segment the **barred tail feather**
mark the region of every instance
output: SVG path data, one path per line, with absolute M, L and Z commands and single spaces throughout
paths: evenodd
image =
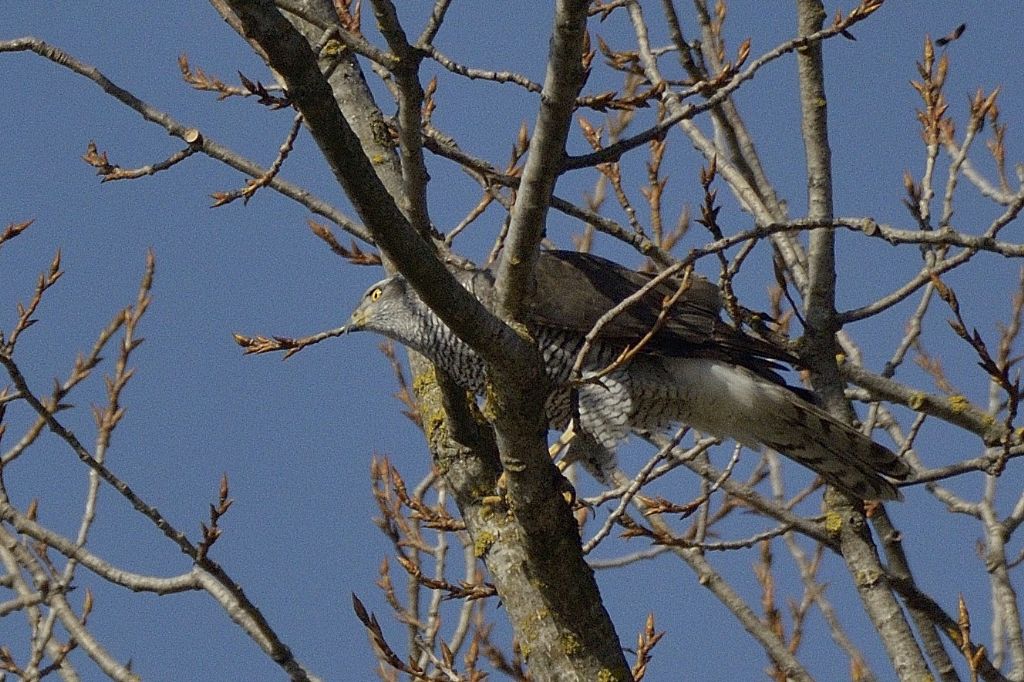
M 681 359 L 672 363 L 670 370 L 680 391 L 680 419 L 698 429 L 717 436 L 732 438 L 746 445 L 762 444 L 817 472 L 830 484 L 862 500 L 901 500 L 900 492 L 890 479 L 905 479 L 911 470 L 895 453 L 807 401 L 785 386 L 771 382 L 744 368 L 722 362 L 699 359 Z
M 891 451 L 850 426 L 834 418 L 826 412 L 794 395 L 782 395 L 776 404 L 779 409 L 776 424 L 766 424 L 759 438 L 760 442 L 817 472 L 830 484 L 862 499 L 898 500 L 902 498 L 897 488 L 889 479 L 905 479 L 910 473 L 909 467 Z

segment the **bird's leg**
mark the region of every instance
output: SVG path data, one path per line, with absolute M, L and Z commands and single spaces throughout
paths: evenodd
M 567 449 L 575 436 L 575 432 L 571 423 L 566 430 L 549 448 L 549 456 L 554 459 Z M 503 502 L 506 485 L 506 475 L 503 471 L 497 480 L 495 485 L 496 491 L 494 495 L 487 495 L 480 500 L 483 505 L 496 505 Z M 567 502 L 572 506 L 576 503 L 576 493 L 570 482 L 562 474 L 557 486 L 562 489 Z M 568 454 L 556 463 L 556 467 L 561 475 L 578 457 L 570 458 Z
M 561 435 L 549 448 L 549 456 L 554 460 L 564 451 L 568 448 L 576 435 L 574 422 L 570 422 L 567 428 Z M 564 472 L 574 462 L 576 458 L 570 458 L 570 453 L 574 451 L 570 448 L 564 457 L 555 464 L 560 472 Z
M 556 463 L 556 467 L 560 475 L 558 483 L 567 502 L 570 506 L 575 508 L 578 498 L 574 487 L 565 475 L 565 471 L 574 463 L 575 459 L 569 456 L 573 451 L 570 445 L 576 436 L 574 423 L 570 422 L 566 429 L 554 443 L 549 447 L 549 455 L 554 461 L 560 454 L 565 453 Z
M 487 507 L 498 507 L 505 504 L 507 485 L 507 481 L 506 472 L 503 470 L 495 482 L 495 492 L 491 495 L 486 495 L 480 498 L 480 504 Z

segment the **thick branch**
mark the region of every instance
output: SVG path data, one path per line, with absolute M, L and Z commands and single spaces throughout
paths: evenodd
M 836 283 L 834 229 L 827 227 L 810 230 L 808 253 L 808 284 L 805 292 L 806 346 L 805 360 L 810 368 L 812 384 L 832 412 L 849 418 L 849 409 L 844 398 L 835 360 L 838 348 L 835 338 L 836 331 L 835 288 Z M 833 215 L 831 155 L 827 134 L 827 112 L 820 42 L 798 49 L 797 58 L 802 116 L 802 134 L 804 143 L 807 175 L 808 220 L 831 221 Z M 825 12 L 816 0 L 798 0 L 799 33 L 808 35 L 819 29 Z
M 226 3 L 236 15 L 247 39 L 260 45 L 270 64 L 285 82 L 290 98 L 303 115 L 311 133 L 333 172 L 378 245 L 399 268 L 423 299 L 451 329 L 473 347 L 491 364 L 507 362 L 507 357 L 526 352 L 525 344 L 495 319 L 469 292 L 462 288 L 434 254 L 432 248 L 417 235 L 380 179 L 348 122 L 336 103 L 332 89 L 320 69 L 316 56 L 305 39 L 269 0 L 233 0 Z
M 900 679 L 924 679 L 931 673 L 885 576 L 862 511 L 849 498 L 831 489 L 825 498 L 829 511 L 841 524 L 839 535 L 842 552 L 866 611 L 878 631 Z M 804 359 L 810 370 L 812 384 L 829 411 L 840 418 L 850 419 L 851 409 L 845 397 L 836 359 L 838 346 L 835 335 L 838 329 L 835 301 L 835 244 L 833 228 L 822 228 L 810 231 L 808 255 L 808 280 L 805 292 L 805 312 L 807 327 Z M 802 124 L 808 179 L 808 218 L 812 220 L 831 220 L 833 216 L 831 154 L 828 141 L 827 114 L 821 44 L 815 43 L 797 51 Z M 808 36 L 819 30 L 826 15 L 820 0 L 797 0 L 798 33 Z
M 556 473 L 546 453 L 543 401 L 533 400 L 543 388 L 535 348 L 493 317 L 469 292 L 461 287 L 434 254 L 432 247 L 417 235 L 379 179 L 335 100 L 306 39 L 297 33 L 270 0 L 228 0 L 246 38 L 260 46 L 269 63 L 285 82 L 290 98 L 300 110 L 331 169 L 381 249 L 396 264 L 421 297 L 455 333 L 472 346 L 488 364 L 493 390 L 491 403 L 499 449 L 508 480 L 509 507 L 526 537 L 516 537 L 513 527 L 511 541 L 494 544 L 498 538 L 476 536 L 482 554 L 525 550 L 532 561 L 528 566 L 537 587 L 525 596 L 544 604 L 542 611 L 512 605 L 523 597 L 509 593 L 501 594 L 517 631 L 524 635 L 538 628 L 553 635 L 535 642 L 530 661 L 542 678 L 573 674 L 584 680 L 612 674 L 621 679 L 628 678 L 628 669 L 589 568 L 583 563 L 575 522 L 558 490 Z M 520 396 L 513 388 L 532 387 Z
M 254 178 L 265 176 L 268 170 L 209 138 L 195 129 L 187 126 L 112 82 L 98 69 L 43 41 L 32 37 L 24 37 L 0 42 L 0 52 L 30 51 L 93 81 L 105 92 L 138 113 L 146 120 L 162 127 L 171 135 L 187 142 L 191 148 L 197 148 L 208 156 Z M 275 176 L 269 183 L 269 187 L 338 225 L 357 238 L 367 241 L 373 240 L 364 228 L 351 220 L 336 208 L 301 187 Z
M 400 24 L 394 5 L 388 0 L 373 0 L 378 25 L 398 60 L 391 71 L 396 81 L 399 102 L 398 123 L 399 146 L 404 189 L 401 203 L 413 227 L 425 240 L 430 239 L 431 229 L 427 205 L 427 187 L 428 175 L 424 161 L 421 135 L 424 92 L 419 80 L 419 66 L 424 55 L 410 45 Z
M 562 160 L 576 98 L 584 82 L 583 52 L 588 2 L 584 0 L 560 0 L 555 7 L 554 28 L 536 128 L 530 142 L 529 151 L 498 272 L 497 289 L 500 314 L 506 319 L 519 320 L 533 293 L 534 268 L 548 210 Z

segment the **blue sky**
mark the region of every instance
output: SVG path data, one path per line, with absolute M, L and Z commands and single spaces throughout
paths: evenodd
M 387 454 L 413 482 L 430 466 L 422 437 L 399 413 L 393 376 L 371 335 L 356 335 L 305 350 L 290 360 L 241 356 L 232 332 L 299 335 L 339 325 L 380 270 L 350 266 L 328 252 L 305 226 L 310 212 L 266 190 L 249 202 L 212 210 L 209 194 L 242 186 L 240 173 L 198 156 L 154 178 L 102 184 L 81 158 L 90 139 L 125 168 L 154 163 L 181 145 L 100 91 L 94 84 L 31 54 L 0 54 L 4 143 L 0 161 L 0 226 L 32 218 L 36 224 L 0 251 L 0 327 L 7 330 L 58 246 L 66 275 L 45 301 L 36 324 L 20 343 L 18 359 L 36 389 L 48 388 L 119 308 L 133 301 L 149 247 L 158 259 L 153 305 L 142 326 L 136 375 L 126 393 L 127 416 L 115 434 L 109 466 L 181 528 L 195 535 L 225 471 L 235 500 L 214 555 L 241 584 L 304 663 L 326 679 L 369 679 L 374 662 L 362 628 L 351 612 L 349 594 L 356 592 L 401 644 L 401 631 L 373 583 L 390 547 L 375 526 L 368 471 L 371 456 Z M 1020 158 L 1024 87 L 1019 75 L 1019 34 L 1024 8 L 1017 2 L 923 1 L 892 3 L 854 30 L 857 42 L 835 39 L 826 46 L 837 212 L 911 227 L 902 199 L 903 170 L 920 175 L 922 162 L 912 81 L 925 33 L 938 37 L 966 21 L 966 35 L 949 48 L 953 64 L 947 89 L 953 114 L 962 120 L 969 94 L 1000 84 L 1010 161 Z M 292 118 L 288 111 L 268 112 L 248 100 L 219 101 L 182 83 L 175 60 L 185 52 L 194 64 L 233 83 L 236 70 L 269 83 L 266 68 L 206 3 L 42 3 L 7 0 L 0 40 L 32 34 L 70 52 L 152 104 L 261 163 L 271 162 Z M 278 679 L 282 673 L 203 595 L 156 597 L 110 589 L 82 570 L 78 578 L 97 592 L 94 630 L 113 653 L 149 679 Z M 630 646 L 649 611 L 669 634 L 655 653 L 650 680 L 741 678 L 761 671 L 764 654 L 679 563 L 662 558 L 630 569 L 599 573 L 604 596 L 623 643 Z M 456 2 L 438 43 L 449 56 L 478 67 L 515 70 L 541 81 L 550 21 L 550 3 L 533 0 L 507 3 Z M 912 490 L 905 504 L 892 507 L 923 585 L 952 611 L 959 591 L 976 605 L 982 622 L 988 602 L 983 569 L 972 551 L 977 528 L 944 513 L 932 497 Z M 796 217 L 806 204 L 791 56 L 769 66 L 736 96 L 774 181 Z M 444 77 L 435 122 L 474 154 L 503 166 L 520 123 L 534 118 L 536 98 L 512 87 Z M 86 477 L 72 453 L 48 435 L 4 476 L 16 504 L 41 499 L 40 520 L 68 533 L 74 528 Z M 104 490 L 93 538 L 96 552 L 133 570 L 169 575 L 188 570 L 188 561 L 111 490 Z M 918 262 L 903 251 L 843 235 L 840 243 L 840 308 L 859 305 L 895 287 Z M 1019 265 L 981 255 L 977 270 L 950 278 L 979 328 L 990 334 L 1011 297 Z M 792 3 L 732 3 L 728 33 L 731 50 L 750 34 L 755 57 L 793 34 Z M 480 198 L 473 182 L 445 162 L 430 159 L 432 220 L 443 230 L 453 226 Z M 946 369 L 979 405 L 987 398 L 970 353 L 949 337 L 941 310 L 925 322 Z M 282 174 L 346 210 L 347 204 L 305 133 Z M 890 670 L 836 560 L 831 558 L 835 600 L 882 680 Z M 700 203 L 699 159 L 678 136 L 667 169 L 671 209 Z M 877 368 L 900 334 L 909 303 L 872 324 L 850 328 Z M 88 406 L 104 400 L 99 374 L 77 393 L 64 420 L 88 441 L 94 431 Z M 938 428 L 926 435 L 932 465 L 975 455 L 978 444 Z M 763 307 L 771 270 L 755 258 L 738 285 L 749 307 Z M 968 230 L 987 225 L 995 211 L 964 187 L 956 218 Z M 755 602 L 750 553 L 712 559 Z M 802 658 L 826 679 L 835 650 L 820 633 L 808 638 Z M 501 220 L 494 211 L 459 246 L 470 257 L 484 252 Z M 631 47 L 622 18 L 590 26 L 617 49 Z M 23 647 L 24 621 L 18 615 L 0 621 L 0 644 Z M 548 235 L 565 247 L 580 224 L 553 212 Z M 577 199 L 594 183 L 590 172 L 562 179 L 558 194 Z M 750 226 L 721 188 L 723 225 Z M 676 471 L 667 490 L 697 491 L 692 475 Z M 597 250 L 632 264 L 640 261 L 605 240 Z M 929 379 L 909 366 L 900 379 L 933 391 Z M 431 3 L 400 8 L 414 27 Z M 598 91 L 618 85 L 599 69 L 588 89 Z M 602 557 L 646 548 L 646 544 L 615 543 Z M 973 497 L 981 485 L 977 474 L 955 487 Z M 969 566 L 960 581 L 950 581 L 950 560 Z M 711 659 L 699 653 L 726 644 L 733 655 Z M 708 241 L 695 225 L 682 250 Z M 1011 471 L 1005 489 L 1020 489 L 1020 473 Z M 574 131 L 569 148 L 583 152 L 586 142 Z M 645 461 L 623 455 L 627 469 Z M 14 414 L 7 440 L 19 432 Z

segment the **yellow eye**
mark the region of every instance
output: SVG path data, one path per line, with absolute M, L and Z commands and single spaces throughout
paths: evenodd
M 383 292 L 381 288 L 377 287 L 370 294 L 370 301 L 377 301 L 381 296 Z

